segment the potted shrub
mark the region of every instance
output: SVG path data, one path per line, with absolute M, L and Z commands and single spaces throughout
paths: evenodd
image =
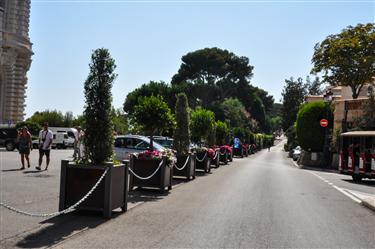
M 84 89 L 86 101 L 84 115 L 86 122 L 86 127 L 84 140 L 85 148 L 85 154 L 82 160 L 76 161 L 71 161 L 63 160 L 61 164 L 60 193 L 59 211 L 63 210 L 78 202 L 101 178 L 102 180 L 97 187 L 77 208 L 84 210 L 97 210 L 102 211 L 105 218 L 110 218 L 113 210 L 120 207 L 125 212 L 127 208 L 128 185 L 127 181 L 128 177 L 127 167 L 123 164 L 117 163 L 111 160 L 112 155 L 113 131 L 110 115 L 112 97 L 111 92 L 112 85 L 117 75 L 113 72 L 116 66 L 107 49 L 102 48 L 94 51 L 91 58 L 90 69 L 89 75 L 84 85 Z
M 140 187 L 155 187 L 160 188 L 161 192 L 164 192 L 165 187 L 172 188 L 172 178 L 173 176 L 172 171 L 174 162 L 171 150 L 167 149 L 161 153 L 154 151 L 153 144 L 153 136 L 158 133 L 160 134 L 165 130 L 169 129 L 173 126 L 175 121 L 170 109 L 160 96 L 142 97 L 136 106 L 135 105 L 133 116 L 137 123 L 146 135 L 150 136 L 150 146 L 149 151 L 145 152 L 147 154 L 136 155 L 132 156 L 130 161 L 131 177 L 131 187 L 137 186 Z
M 176 164 L 173 169 L 173 176 L 181 176 L 186 177 L 186 180 L 195 179 L 195 175 L 196 155 L 189 152 L 190 140 L 189 121 L 188 106 L 188 102 L 187 97 L 185 93 L 181 93 L 177 95 L 177 99 L 175 108 L 176 122 L 176 128 L 174 134 L 173 147 L 177 154 L 177 160 Z
M 212 111 L 206 110 L 200 107 L 199 106 L 196 110 L 191 113 L 191 121 L 190 125 L 192 134 L 192 141 L 198 145 L 198 148 L 195 149 L 196 155 L 196 170 L 202 170 L 207 173 L 210 172 L 211 159 L 208 154 L 209 152 L 207 148 L 201 146 L 205 141 L 207 144 L 208 137 L 214 125 L 215 119 L 214 113 Z

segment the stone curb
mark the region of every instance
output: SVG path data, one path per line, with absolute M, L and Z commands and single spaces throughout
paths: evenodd
M 370 209 L 374 212 L 375 212 L 375 198 L 373 197 L 368 197 L 364 199 L 363 198 L 361 204 L 366 207 Z

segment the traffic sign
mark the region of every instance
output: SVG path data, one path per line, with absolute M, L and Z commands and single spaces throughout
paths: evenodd
M 324 119 L 321 119 L 320 122 L 320 126 L 323 127 L 327 127 L 328 125 L 328 120 Z

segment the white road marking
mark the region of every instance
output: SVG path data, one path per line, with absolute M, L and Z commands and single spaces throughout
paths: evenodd
M 335 185 L 314 172 L 308 171 L 310 173 L 317 177 L 323 181 L 327 183 L 334 188 L 348 197 L 357 203 L 360 204 L 362 203 L 362 200 L 353 194 Z

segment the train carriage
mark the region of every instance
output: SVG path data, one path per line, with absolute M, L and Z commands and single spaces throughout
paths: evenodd
M 352 175 L 354 181 L 360 181 L 364 178 L 375 178 L 375 131 L 355 131 L 351 132 L 347 132 L 340 135 L 340 152 L 339 169 L 341 173 L 346 174 Z

